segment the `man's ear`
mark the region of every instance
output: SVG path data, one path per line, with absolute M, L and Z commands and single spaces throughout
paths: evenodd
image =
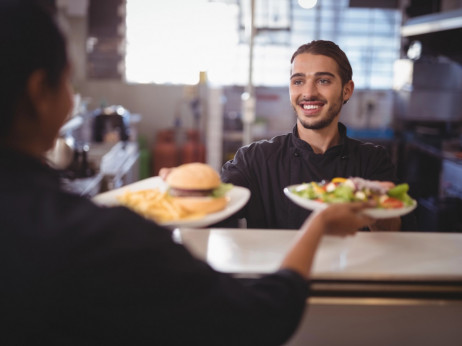
M 29 105 L 30 108 L 28 113 L 32 116 L 39 117 L 44 114 L 48 114 L 49 102 L 48 98 L 49 92 L 49 87 L 46 82 L 46 73 L 42 70 L 35 70 L 30 76 L 27 82 L 26 88 L 27 96 L 30 104 Z
M 346 103 L 351 97 L 353 93 L 354 89 L 354 82 L 351 80 L 344 85 L 343 90 L 343 95 L 344 103 Z

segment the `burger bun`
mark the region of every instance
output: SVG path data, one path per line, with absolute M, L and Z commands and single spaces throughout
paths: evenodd
M 166 179 L 167 184 L 171 187 L 181 189 L 207 190 L 217 188 L 221 183 L 220 176 L 212 167 L 204 163 L 193 162 L 181 165 L 173 169 Z
M 194 214 L 198 213 L 205 214 L 213 213 L 224 209 L 228 203 L 228 199 L 225 197 L 173 197 L 176 203 L 189 212 Z

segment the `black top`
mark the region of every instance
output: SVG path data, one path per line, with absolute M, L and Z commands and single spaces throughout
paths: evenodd
M 288 186 L 313 181 L 331 180 L 335 177 L 360 177 L 373 180 L 381 180 L 397 182 L 395 170 L 388 153 L 384 147 L 368 143 L 364 143 L 346 136 L 346 127 L 339 122 L 340 144 L 330 148 L 323 154 L 316 154 L 308 143 L 300 139 L 295 125 L 292 133 L 275 137 L 269 140 L 262 140 L 240 148 L 233 159 L 224 164 L 221 174 L 222 181 L 249 188 L 251 192 L 251 197 L 245 208 L 234 217 L 246 218 L 248 228 L 294 229 L 299 228 L 311 212 L 298 206 L 286 197 L 282 189 Z
M 295 329 L 303 312 L 307 291 L 307 282 L 295 272 L 283 270 L 258 280 L 245 282 L 215 271 L 205 263 L 196 259 L 182 246 L 172 241 L 171 232 L 122 207 L 106 208 L 99 207 L 87 199 L 60 190 L 58 177 L 55 172 L 34 159 L 0 149 L 0 292 L 1 322 L 0 345 L 140 345 L 274 345 L 283 343 Z

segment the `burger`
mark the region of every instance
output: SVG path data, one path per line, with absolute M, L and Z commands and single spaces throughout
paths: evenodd
M 172 169 L 165 180 L 168 185 L 168 192 L 175 202 L 191 213 L 211 213 L 219 211 L 226 207 L 228 200 L 226 193 L 233 185 L 222 183 L 218 174 L 212 167 L 206 164 L 194 162 L 181 165 Z

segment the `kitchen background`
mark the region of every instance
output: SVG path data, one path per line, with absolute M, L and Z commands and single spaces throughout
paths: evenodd
M 159 167 L 200 160 L 208 162 L 217 169 L 234 154 L 237 148 L 252 141 L 291 131 L 296 119 L 289 102 L 288 81 L 291 55 L 298 46 L 314 39 L 332 39 L 346 52 L 352 63 L 356 88 L 353 98 L 342 110 L 341 121 L 348 126 L 350 136 L 384 145 L 388 148 L 397 168 L 398 177 L 411 185 L 410 194 L 420 202 L 416 214 L 420 231 L 462 231 L 462 33 L 462 1 L 438 0 L 374 1 L 320 0 L 311 8 L 307 0 L 173 0 L 169 1 L 115 0 L 48 0 L 58 12 L 70 43 L 77 103 L 72 118 L 61 131 L 61 137 L 73 150 L 72 161 L 61 163 L 63 178 L 71 189 L 91 195 L 158 173 Z

